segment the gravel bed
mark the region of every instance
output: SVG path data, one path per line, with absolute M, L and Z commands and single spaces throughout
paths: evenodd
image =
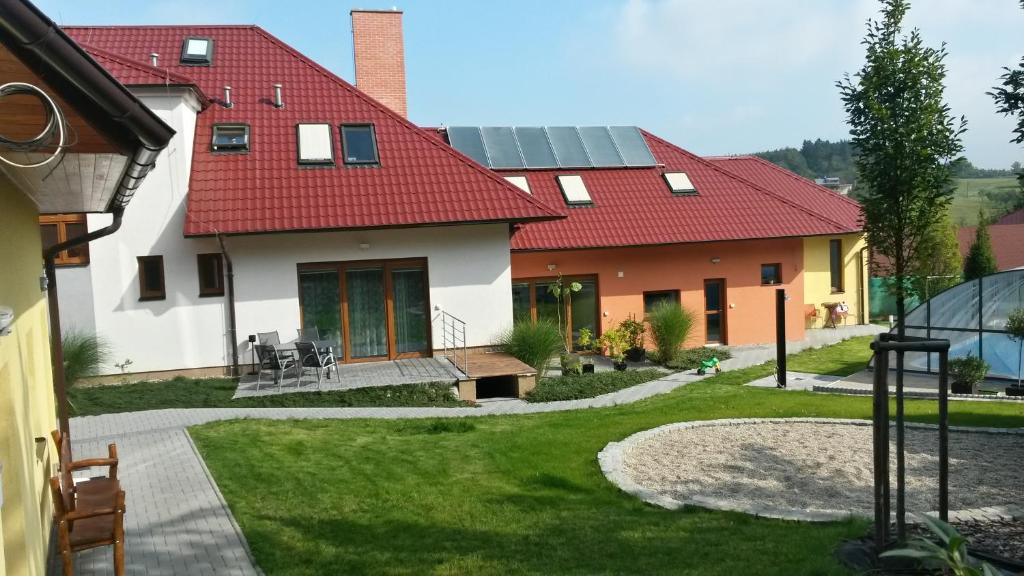
M 621 468 L 627 478 L 641 489 L 682 502 L 725 502 L 727 508 L 748 510 L 771 509 L 823 513 L 841 511 L 863 516 L 872 515 L 872 427 L 843 421 L 833 423 L 742 421 L 729 424 L 670 428 L 646 437 L 625 449 Z M 1024 484 L 1021 473 L 1024 456 L 1024 435 L 954 430 L 950 432 L 950 510 L 1024 504 Z M 935 428 L 906 428 L 907 511 L 932 511 L 937 508 L 938 436 Z M 891 466 L 895 476 L 895 454 Z

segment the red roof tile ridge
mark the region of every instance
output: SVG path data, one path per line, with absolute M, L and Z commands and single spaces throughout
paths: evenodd
M 792 201 L 784 196 L 771 191 L 757 184 L 723 169 L 712 162 L 694 154 L 670 142 L 652 134 L 642 128 L 641 131 L 644 135 L 674 149 L 679 152 L 712 169 L 726 176 L 739 181 L 758 191 L 777 199 L 795 208 L 828 224 L 833 225 L 845 230 L 849 229 L 846 225 L 827 217 L 807 208 L 800 204 Z
M 791 171 L 781 167 L 765 159 L 755 155 L 740 155 L 734 156 L 716 157 L 721 160 L 736 159 L 751 159 L 783 175 L 814 187 L 821 192 L 829 194 L 836 198 L 856 207 L 860 209 L 860 203 L 819 184 L 813 180 L 804 177 Z
M 96 55 L 114 60 L 121 64 L 149 74 L 168 83 L 189 85 L 198 87 L 193 79 L 165 68 L 155 67 L 147 63 L 134 60 L 126 56 L 93 46 L 87 43 L 77 42 L 88 54 Z
M 201 28 L 230 29 L 236 29 L 259 28 L 254 24 L 129 24 L 123 25 L 109 24 L 107 25 L 63 25 L 59 27 L 64 30 L 73 29 L 178 29 Z
M 259 26 L 253 26 L 254 30 L 289 53 L 300 62 L 310 67 L 352 94 L 406 126 L 425 142 L 462 162 L 469 168 L 490 179 L 521 199 L 526 201 L 554 218 L 564 218 L 565 214 L 554 210 L 549 206 L 537 200 L 492 171 L 482 166 L 450 146 L 422 132 L 421 128 L 404 117 L 358 89 L 354 86 L 306 56 L 285 42 Z

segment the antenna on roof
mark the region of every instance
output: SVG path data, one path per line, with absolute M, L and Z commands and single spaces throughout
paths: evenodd
M 233 106 L 231 96 L 231 92 L 232 88 L 228 85 L 224 85 L 224 97 L 223 106 L 226 108 L 232 108 Z
M 274 106 L 277 108 L 282 108 L 284 105 L 281 92 L 282 88 L 282 84 L 278 83 L 273 85 L 274 93 Z
M 154 68 L 158 66 L 158 62 L 159 54 L 155 52 L 151 52 L 149 56 L 150 56 L 151 64 Z

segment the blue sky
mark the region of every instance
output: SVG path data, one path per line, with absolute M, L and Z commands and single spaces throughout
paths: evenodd
M 637 124 L 698 154 L 734 154 L 799 144 L 804 138 L 840 139 L 848 133 L 835 84 L 844 72 L 855 72 L 862 61 L 865 20 L 877 12 L 878 2 L 865 0 L 529 0 L 495 2 L 475 0 L 404 0 L 398 6 L 404 13 L 410 119 L 422 125 L 548 125 Z M 912 7 L 908 23 L 920 27 L 928 44 L 949 43 L 947 97 L 954 113 L 967 115 L 966 155 L 978 166 L 1001 168 L 1024 158 L 1023 147 L 1008 143 L 1013 121 L 996 115 L 991 99 L 986 95 L 1004 66 L 1013 66 L 1024 52 L 1024 13 L 1017 0 L 918 0 Z M 256 23 L 350 81 L 353 77 L 349 8 L 392 8 L 396 1 L 360 0 L 354 4 L 329 0 L 35 0 L 57 23 L 72 24 Z

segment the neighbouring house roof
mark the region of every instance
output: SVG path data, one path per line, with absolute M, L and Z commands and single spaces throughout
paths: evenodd
M 185 75 L 174 72 L 167 68 L 153 66 L 149 63 L 132 60 L 109 51 L 85 44 L 80 44 L 85 51 L 99 64 L 122 83 L 127 86 L 180 86 L 189 87 L 196 91 L 197 95 L 205 104 L 209 104 L 209 99 L 196 84 L 194 80 Z
M 43 212 L 82 209 L 114 211 L 121 209 L 129 202 L 139 184 L 148 174 L 158 154 L 168 143 L 175 132 L 133 95 L 44 14 L 26 0 L 0 0 L 0 43 L 23 65 L 51 89 L 58 100 L 65 103 L 122 156 L 128 159 L 115 177 L 104 181 L 100 197 L 95 189 L 81 192 L 91 200 L 88 206 L 67 197 L 71 191 L 79 190 L 81 182 L 69 182 L 66 188 L 56 187 L 44 177 L 39 183 L 29 178 L 23 180 L 33 184 L 39 209 Z M 90 149 L 86 152 L 95 156 L 109 155 L 106 150 Z M 72 145 L 63 152 L 68 155 L 79 154 L 77 145 Z
M 742 176 L 733 173 L 742 169 L 731 160 L 706 160 L 647 132 L 641 131 L 658 165 L 649 167 L 509 170 L 494 170 L 505 177 L 524 176 L 534 197 L 553 208 L 564 210 L 568 217 L 561 220 L 532 223 L 520 227 L 512 239 L 512 249 L 521 251 L 633 246 L 857 233 L 861 231 L 858 206 L 855 202 L 779 169 L 765 167 L 759 163 L 746 165 Z M 568 206 L 557 177 L 568 175 L 580 176 L 593 204 Z M 696 190 L 696 194 L 673 194 L 664 174 L 684 172 Z
M 1024 224 L 1024 207 L 1022 209 L 1012 212 L 1004 216 L 994 223 L 998 225 L 1009 224 Z
M 561 217 L 560 211 L 546 206 L 436 139 L 257 26 L 143 26 L 73 27 L 64 28 L 70 36 L 99 50 L 145 64 L 153 51 L 159 54 L 160 69 L 192 80 L 207 95 L 222 95 L 224 86 L 232 86 L 232 108 L 214 104 L 198 115 L 184 234 L 188 236 L 309 230 L 352 229 L 488 222 L 527 222 Z M 339 124 L 373 123 L 381 162 L 376 167 L 347 167 L 339 161 L 328 167 L 305 167 L 297 163 L 297 124 L 324 123 L 331 125 L 333 157 L 341 158 Z M 220 123 L 242 123 L 250 126 L 250 152 L 243 154 L 216 154 L 209 151 L 213 126 Z M 184 65 L 179 60 L 186 37 L 205 37 L 214 41 L 210 65 Z M 273 84 L 282 83 L 283 108 L 273 106 Z M 116 66 L 129 79 L 140 80 L 139 69 Z M 159 74 L 151 81 L 160 84 Z
M 994 255 L 999 269 L 1001 271 L 1024 267 L 1024 223 L 1017 224 L 995 224 L 988 227 Z M 961 255 L 966 258 L 968 251 L 975 241 L 976 227 L 961 227 L 958 231 L 958 239 Z

